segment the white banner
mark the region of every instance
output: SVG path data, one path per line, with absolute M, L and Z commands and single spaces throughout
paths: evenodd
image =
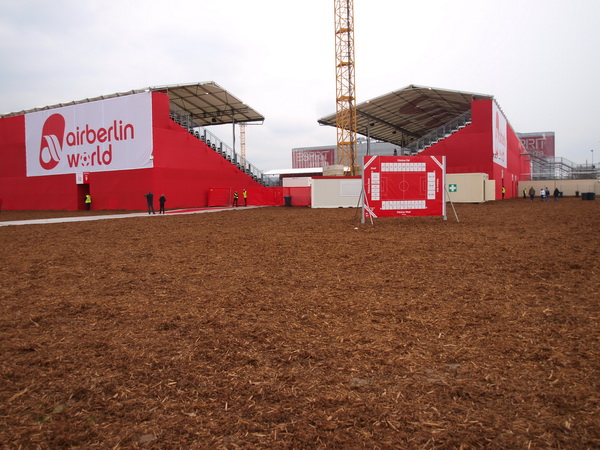
M 507 120 L 495 101 L 492 101 L 492 116 L 493 140 L 493 161 L 505 168 L 507 167 Z
M 77 173 L 137 169 L 153 167 L 152 152 L 152 97 L 150 92 L 142 93 L 31 113 L 25 115 L 27 176 L 38 176 Z

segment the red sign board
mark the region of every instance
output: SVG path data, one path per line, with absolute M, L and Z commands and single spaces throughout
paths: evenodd
M 328 149 L 293 149 L 292 154 L 292 168 L 310 168 L 323 167 L 335 164 L 335 151 L 332 147 Z
M 409 216 L 446 216 L 446 204 L 444 195 L 445 185 L 445 156 L 365 156 L 363 174 L 364 200 L 363 210 L 365 218 Z
M 555 158 L 555 136 L 553 132 L 549 132 L 547 133 L 530 133 L 524 134 L 522 133 L 518 135 L 525 149 L 530 154 L 542 158 Z

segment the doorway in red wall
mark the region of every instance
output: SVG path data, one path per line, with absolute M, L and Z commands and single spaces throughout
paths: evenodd
M 90 185 L 88 184 L 80 184 L 78 185 L 77 186 L 77 209 L 80 210 L 84 210 L 86 209 L 85 200 L 86 195 L 90 194 Z

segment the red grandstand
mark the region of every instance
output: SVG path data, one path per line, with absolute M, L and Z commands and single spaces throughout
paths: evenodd
M 203 207 L 208 205 L 211 190 L 220 189 L 229 192 L 246 190 L 253 191 L 253 204 L 260 204 L 261 197 L 271 203 L 283 202 L 283 195 L 274 198 L 272 193 L 262 197 L 262 173 L 252 165 L 241 161 L 238 154 L 205 129 L 213 124 L 238 124 L 244 122 L 262 122 L 264 117 L 215 83 L 207 83 L 154 87 L 15 113 L 0 115 L 0 189 L 5 209 L 22 210 L 53 209 L 75 210 L 84 208 L 84 198 L 88 194 L 92 195 L 93 209 L 144 209 L 144 194 L 151 190 L 156 196 L 166 194 L 169 208 Z M 220 203 L 231 203 L 228 194 Z
M 83 209 L 86 195 L 91 194 L 94 209 L 144 210 L 144 194 L 151 190 L 156 196 L 166 195 L 169 209 L 230 205 L 233 192 L 247 189 L 252 205 L 281 205 L 294 189 L 294 205 L 310 206 L 310 188 L 266 188 L 262 171 L 241 159 L 236 152 L 207 130 L 211 125 L 226 124 L 235 124 L 264 121 L 264 117 L 215 83 L 203 83 L 155 87 L 2 115 L 0 119 L 0 195 L 3 199 L 3 208 L 16 210 L 57 209 L 70 210 Z M 492 96 L 412 85 L 357 105 L 357 123 L 359 133 L 399 147 L 400 155 L 445 156 L 447 174 L 482 173 L 495 181 L 496 198 L 500 198 L 502 186 L 506 188 L 506 198 L 517 196 L 518 181 L 530 179 L 530 162 L 524 147 Z M 320 120 L 322 124 L 335 126 L 335 113 Z M 325 161 L 331 161 L 333 150 L 328 146 Z M 321 156 L 310 153 L 311 160 Z
M 505 198 L 519 196 L 518 181 L 529 179 L 531 171 L 529 158 L 522 143 L 493 97 L 488 95 L 411 85 L 404 88 L 364 102 L 357 106 L 357 128 L 359 133 L 381 141 L 395 144 L 400 149 L 398 155 L 446 156 L 446 169 L 448 174 L 483 173 L 496 182 L 496 198 L 501 198 L 502 185 L 506 188 Z M 335 113 L 318 120 L 322 125 L 336 126 Z

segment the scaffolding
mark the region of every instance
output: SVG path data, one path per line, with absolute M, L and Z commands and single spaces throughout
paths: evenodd
M 531 180 L 568 180 L 591 179 L 600 179 L 600 170 L 595 164 L 577 164 L 562 157 L 552 158 L 541 158 L 527 153 L 523 155 L 529 156 L 531 167 Z

